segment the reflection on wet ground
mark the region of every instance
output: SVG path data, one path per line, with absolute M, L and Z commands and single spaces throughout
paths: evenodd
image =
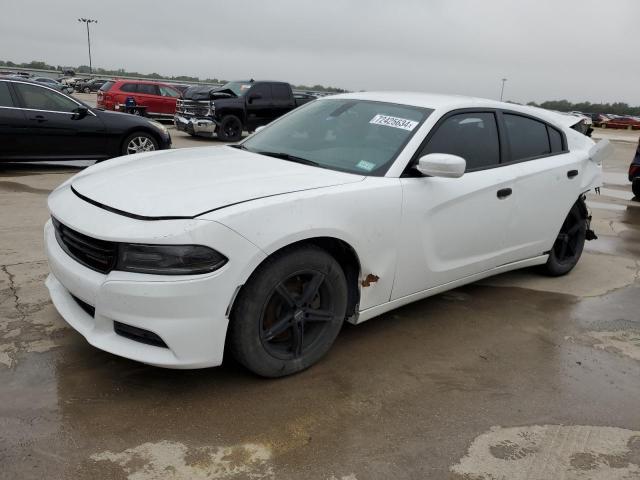
M 36 172 L 21 168 L 0 173 L 0 199 L 7 208 L 0 210 L 0 460 L 0 478 L 128 479 L 243 479 L 247 478 L 343 480 L 405 478 L 525 479 L 523 465 L 546 466 L 548 475 L 534 478 L 639 478 L 640 462 L 637 457 L 640 427 L 640 316 L 638 312 L 640 254 L 640 208 L 617 195 L 589 196 L 592 202 L 624 206 L 624 210 L 593 209 L 599 240 L 588 243 L 579 269 L 563 279 L 544 279 L 532 269 L 464 287 L 405 307 L 355 327 L 346 325 L 329 355 L 315 367 L 294 377 L 266 381 L 248 373 L 228 358 L 221 368 L 192 371 L 162 370 L 122 359 L 94 349 L 64 323 L 50 304 L 42 282 L 48 270 L 42 257 L 41 227 L 47 217 L 44 191 L 64 181 L 73 169 L 37 167 Z M 606 189 L 629 188 L 621 183 Z M 549 461 L 549 452 L 560 452 Z

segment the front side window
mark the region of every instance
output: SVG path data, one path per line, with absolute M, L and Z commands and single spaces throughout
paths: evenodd
M 14 85 L 23 101 L 24 108 L 30 109 L 63 112 L 73 112 L 79 105 L 68 98 L 49 89 L 29 84 L 15 83 Z
M 466 160 L 466 171 L 494 166 L 500 164 L 500 145 L 495 114 L 484 113 L 462 113 L 453 115 L 442 122 L 419 155 L 421 156 L 432 153 L 445 153 L 460 156 Z
M 546 124 L 530 118 L 514 114 L 509 114 L 505 113 L 503 116 L 509 143 L 512 161 L 516 161 L 550 154 L 551 152 Z
M 220 90 L 231 90 L 237 97 L 244 96 L 251 88 L 253 83 L 247 82 L 230 82 L 220 87 L 219 91 Z
M 267 84 L 256 84 L 250 89 L 249 96 L 250 101 L 251 97 L 255 95 L 259 95 L 261 101 L 269 101 L 272 97 L 272 92 L 271 85 Z
M 267 128 L 254 134 L 241 145 L 249 151 L 305 163 L 311 163 L 323 168 L 365 175 L 384 175 L 402 149 L 433 110 L 381 102 L 347 99 L 329 99 L 308 103 L 276 121 Z
M 12 107 L 14 106 L 9 88 L 9 82 L 0 82 L 0 107 Z
M 159 86 L 160 94 L 165 97 L 169 97 L 176 98 L 180 97 L 180 93 L 177 91 L 169 87 L 165 86 Z

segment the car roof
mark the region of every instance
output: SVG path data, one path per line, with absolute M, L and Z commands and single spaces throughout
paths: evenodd
M 321 98 L 317 101 L 330 101 L 334 99 L 353 99 L 375 101 L 427 108 L 435 110 L 446 111 L 467 108 L 484 108 L 508 110 L 534 116 L 559 126 L 566 127 L 568 123 L 563 115 L 541 108 L 476 97 L 459 95 L 416 92 L 382 91 L 373 91 L 371 92 L 359 92 L 339 94 Z

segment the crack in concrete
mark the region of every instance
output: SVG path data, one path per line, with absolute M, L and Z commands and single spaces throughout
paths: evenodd
M 20 320 L 26 320 L 27 316 L 23 309 L 15 282 L 15 275 L 9 271 L 6 265 L 2 265 L 0 268 L 8 277 L 10 291 L 14 299 L 14 305 L 16 310 L 20 316 Z
M 35 260 L 33 261 L 28 261 L 15 263 L 9 264 L 4 264 L 0 265 L 0 269 L 1 267 L 4 271 L 4 267 L 10 267 L 24 265 L 47 263 L 47 260 Z

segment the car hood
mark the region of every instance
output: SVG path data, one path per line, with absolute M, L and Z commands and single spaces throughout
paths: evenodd
M 108 161 L 87 169 L 70 182 L 72 190 L 84 200 L 116 213 L 143 219 L 193 218 L 208 212 L 247 201 L 283 194 L 361 181 L 364 177 L 295 163 L 227 147 L 205 147 L 140 154 Z

